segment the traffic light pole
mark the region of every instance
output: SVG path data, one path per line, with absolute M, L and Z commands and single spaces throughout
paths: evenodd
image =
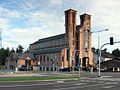
M 103 46 L 108 45 L 111 43 L 107 43 L 103 45 L 102 45 L 99 51 L 99 72 L 98 77 L 101 77 L 100 71 L 100 67 L 101 55 L 101 51 L 103 47 Z
M 101 77 L 100 70 L 100 64 L 101 56 L 101 52 L 102 48 L 106 45 L 111 45 L 115 44 L 120 43 L 120 41 L 114 42 L 113 41 L 113 37 L 110 37 L 110 43 L 106 43 L 102 45 L 99 51 L 100 52 L 99 55 L 99 73 L 98 77 Z

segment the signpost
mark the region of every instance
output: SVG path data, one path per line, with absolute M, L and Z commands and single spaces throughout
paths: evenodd
M 80 77 L 80 61 L 77 65 L 79 69 L 79 79 Z

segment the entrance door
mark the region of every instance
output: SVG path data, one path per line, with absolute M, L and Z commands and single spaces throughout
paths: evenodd
M 30 67 L 31 63 L 31 60 L 25 60 L 25 64 L 26 66 L 29 65 Z
M 89 58 L 88 57 L 84 57 L 83 60 L 83 67 L 87 67 L 89 64 Z
M 84 57 L 83 60 L 83 67 L 86 67 L 86 57 Z

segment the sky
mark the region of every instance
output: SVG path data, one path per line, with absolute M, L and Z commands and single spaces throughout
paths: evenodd
M 2 47 L 7 48 L 7 47 L 16 49 L 19 44 L 20 44 L 26 49 L 28 48 L 30 44 L 38 40 L 39 39 L 51 36 L 60 34 L 65 32 L 64 11 L 65 11 L 71 8 L 77 11 L 77 25 L 81 24 L 80 23 L 80 19 L 79 15 L 86 13 L 92 15 L 91 24 L 91 32 L 100 31 L 105 29 L 109 29 L 109 31 L 100 32 L 99 34 L 100 38 L 100 47 L 104 44 L 109 42 L 109 38 L 112 37 L 114 38 L 114 42 L 120 41 L 120 0 L 0 0 L 0 27 L 2 34 Z M 98 48 L 98 33 L 93 33 L 92 36 L 92 47 Z M 117 48 L 119 48 L 120 50 L 120 44 L 118 43 L 119 44 L 109 45 L 106 46 L 102 49 L 107 48 L 108 53 L 109 52 L 113 52 L 111 51 Z

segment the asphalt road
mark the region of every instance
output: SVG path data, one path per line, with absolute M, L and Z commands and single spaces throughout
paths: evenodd
M 101 89 L 106 90 L 120 90 L 120 85 L 119 87 L 120 81 L 120 72 L 109 72 L 101 73 L 102 77 L 103 78 L 98 78 L 97 75 L 98 73 L 81 72 L 81 77 L 85 77 L 84 79 L 74 80 L 61 80 L 45 81 L 27 81 L 23 82 L 25 81 L 19 82 L 0 82 L 0 90 L 26 90 L 24 89 L 29 90 L 103 90 Z M 25 77 L 23 75 L 23 78 L 27 78 L 38 77 L 44 78 L 45 76 L 45 78 L 50 77 L 67 77 L 72 76 L 72 73 L 70 72 L 58 72 L 56 73 L 42 74 L 44 76 L 33 76 L 29 77 L 31 76 Z M 5 78 L 19 78 L 18 76 L 13 77 L 9 77 L 13 74 L 9 74 L 11 75 L 9 76 Z M 76 72 L 75 71 L 74 76 L 78 76 L 78 72 Z M 40 74 L 42 73 L 36 72 L 33 74 L 42 75 Z M 30 72 L 28 73 L 29 72 L 25 72 L 23 73 L 30 74 L 32 75 L 33 73 L 31 74 Z M 0 78 L 4 78 L 6 77 L 0 77 Z
M 120 81 L 120 79 L 116 78 L 85 78 L 87 79 L 71 80 L 62 80 L 58 81 L 60 80 L 50 81 L 40 81 L 24 82 L 11 82 L 13 83 L 7 82 L 0 82 L 0 90 L 103 90 L 101 89 L 106 90 L 120 90 L 120 85 L 119 87 Z

